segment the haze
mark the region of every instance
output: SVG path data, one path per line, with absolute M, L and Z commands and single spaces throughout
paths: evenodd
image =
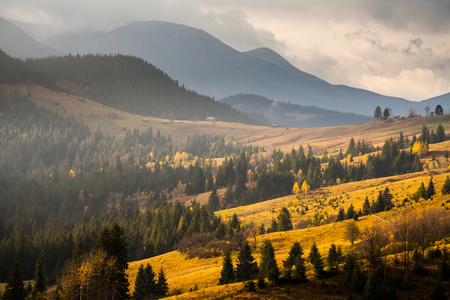
M 422 1 L 418 0 L 382 1 L 298 1 L 252 0 L 244 1 L 178 0 L 152 1 L 146 0 L 124 1 L 117 0 L 103 1 L 80 0 L 76 1 L 42 0 L 1 0 L 0 5 L 0 16 L 14 22 L 38 40 L 42 41 L 64 31 L 110 30 L 133 20 L 157 20 L 173 22 L 203 29 L 238 50 L 243 51 L 259 47 L 270 47 L 285 57 L 298 68 L 334 84 L 343 84 L 365 89 L 386 95 L 401 97 L 411 100 L 421 100 L 450 92 L 450 4 L 448 0 Z

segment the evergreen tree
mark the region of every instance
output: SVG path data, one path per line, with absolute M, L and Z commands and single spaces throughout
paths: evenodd
M 218 210 L 220 207 L 219 196 L 218 198 L 217 189 L 214 187 L 213 186 L 212 191 L 209 197 L 208 204 L 208 210 L 212 212 Z
M 435 190 L 433 182 L 432 177 L 431 177 L 429 182 L 426 194 L 426 199 L 431 199 L 432 196 L 435 195 Z
M 39 259 L 36 263 L 35 269 L 34 282 L 32 290 L 32 297 L 34 300 L 39 299 L 39 300 L 43 299 L 47 299 L 46 286 L 46 280 L 42 269 L 40 260 Z
M 352 155 L 355 156 L 356 154 L 355 143 L 354 138 L 351 138 L 351 139 L 348 146 L 346 154 L 348 155 Z
M 443 113 L 443 109 L 441 105 L 439 104 L 438 104 L 435 109 L 435 114 L 438 115 L 442 115 Z
M 76 267 L 77 266 L 81 265 L 82 262 L 85 254 L 85 251 L 83 243 L 81 240 L 78 240 L 73 250 L 72 257 L 72 265 L 73 263 Z
M 293 273 L 293 277 L 296 281 L 303 282 L 307 281 L 306 270 L 305 259 L 300 255 L 298 256 L 297 257 L 295 263 L 295 268 Z
M 352 282 L 353 273 L 355 266 L 357 263 L 356 258 L 351 251 L 346 255 L 344 265 L 344 270 L 346 274 L 345 285 L 346 287 L 351 288 Z
M 219 284 L 227 284 L 233 282 L 235 278 L 234 270 L 230 251 L 226 251 L 223 258 L 223 267 L 221 273 L 221 277 L 219 280 Z
M 308 257 L 310 261 L 313 266 L 316 278 L 320 279 L 322 278 L 324 274 L 324 270 L 323 261 L 321 255 L 315 242 L 314 241 L 311 247 L 310 252 Z
M 352 203 L 347 210 L 346 219 L 353 219 L 355 214 L 354 208 Z
M 157 292 L 158 288 L 156 279 L 156 275 L 152 268 L 150 264 L 147 264 L 147 265 L 144 269 L 145 295 L 155 295 Z
M 266 278 L 274 283 L 278 283 L 279 277 L 279 270 L 275 258 L 274 249 L 272 244 L 269 239 L 265 241 L 261 249 L 261 252 L 259 268 L 259 278 Z
M 168 285 L 163 268 L 161 267 L 159 274 L 158 273 L 158 278 L 156 286 L 156 292 L 155 294 L 159 297 L 164 297 L 167 295 L 168 291 Z
M 440 280 L 438 280 L 435 284 L 435 285 L 432 292 L 431 297 L 432 300 L 447 300 L 446 292 L 445 291 L 445 287 L 442 281 Z
M 258 268 L 253 256 L 251 249 L 247 242 L 238 253 L 238 260 L 236 266 L 236 280 L 241 281 L 251 280 L 255 279 L 258 272 Z
M 446 136 L 444 127 L 440 124 L 439 124 L 436 130 L 437 140 L 437 142 L 441 142 L 445 141 L 445 138 Z
M 288 268 L 292 268 L 295 264 L 296 261 L 299 256 L 301 257 L 304 253 L 304 251 L 302 247 L 299 242 L 294 242 L 289 252 L 288 257 L 284 262 L 283 260 L 283 265 L 285 269 Z
M 362 211 L 363 215 L 369 215 L 371 211 L 371 206 L 367 195 L 363 204 Z
M 100 233 L 99 232 L 99 237 L 95 248 L 102 250 L 109 256 L 115 259 L 116 265 L 116 271 L 113 277 L 113 282 L 114 286 L 113 289 L 119 298 L 127 298 L 129 289 L 129 284 L 126 271 L 128 267 L 127 258 L 127 244 L 125 238 L 123 229 L 116 223 L 113 223 L 110 229 L 106 225 Z
M 448 251 L 445 247 L 443 250 L 442 248 L 442 254 L 439 261 L 438 268 L 438 279 L 441 281 L 446 281 L 450 279 L 450 263 Z
M 442 191 L 441 190 L 442 195 L 445 195 L 450 194 L 450 179 L 448 175 L 447 176 L 443 186 Z
M 364 291 L 365 287 L 366 279 L 362 272 L 361 273 L 361 268 L 359 262 L 356 262 L 354 267 L 353 269 L 351 281 L 351 289 L 357 293 L 361 293 Z
M 331 272 L 336 272 L 338 271 L 339 259 L 336 246 L 335 244 L 331 244 L 328 254 L 327 259 L 328 266 Z
M 138 300 L 142 300 L 147 295 L 145 289 L 146 291 L 146 282 L 144 272 L 144 268 L 143 264 L 140 264 L 136 278 L 135 283 L 133 295 L 133 298 Z
M 25 299 L 26 294 L 23 282 L 20 265 L 18 261 L 16 261 L 10 273 L 8 280 L 7 279 L 5 290 L 3 295 L 3 299 L 6 300 L 18 300 Z
M 292 230 L 293 226 L 292 225 L 291 219 L 291 215 L 289 211 L 286 207 L 283 207 L 277 217 L 278 223 L 278 231 L 287 231 Z
M 345 212 L 344 208 L 341 208 L 340 206 L 338 213 L 336 221 L 338 222 L 346 220 L 345 219 Z

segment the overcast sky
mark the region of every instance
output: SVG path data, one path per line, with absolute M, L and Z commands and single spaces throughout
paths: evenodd
M 421 100 L 450 92 L 450 0 L 238 0 L 0 0 L 0 17 L 47 26 L 38 38 L 68 30 L 77 31 L 94 29 L 109 30 L 133 20 L 156 20 L 173 22 L 203 29 L 237 50 L 244 51 L 264 46 L 269 47 L 278 52 L 298 68 L 335 84 L 344 84 L 377 92 L 382 94 L 401 97 L 411 100 Z

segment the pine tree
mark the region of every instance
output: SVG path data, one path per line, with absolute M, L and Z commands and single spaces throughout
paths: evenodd
M 364 291 L 366 280 L 361 270 L 360 264 L 357 261 L 353 269 L 351 280 L 351 289 L 357 293 L 361 293 Z
M 241 281 L 251 280 L 255 279 L 258 272 L 258 268 L 253 256 L 251 249 L 247 242 L 242 248 L 238 254 L 238 259 L 236 267 L 236 280 Z
M 148 295 L 155 295 L 156 293 L 158 288 L 156 280 L 156 275 L 153 270 L 150 264 L 146 264 L 148 265 L 144 268 L 145 290 L 145 294 Z
M 212 212 L 218 210 L 220 206 L 219 198 L 217 192 L 217 190 L 214 186 L 209 197 L 208 204 L 208 210 Z
M 261 249 L 261 252 L 259 268 L 259 278 L 266 278 L 274 283 L 278 283 L 279 277 L 279 270 L 275 258 L 274 249 L 272 244 L 269 239 L 265 241 Z
M 442 248 L 442 254 L 439 261 L 438 268 L 438 279 L 442 281 L 446 281 L 450 279 L 450 263 L 448 251 L 445 247 L 443 250 Z
M 302 247 L 299 242 L 294 242 L 289 252 L 288 257 L 284 262 L 283 260 L 283 265 L 285 269 L 288 268 L 292 268 L 295 264 L 296 261 L 299 256 L 301 257 L 304 253 L 304 251 Z
M 444 195 L 450 194 L 450 179 L 448 175 L 447 176 L 447 177 L 444 183 L 441 193 Z
M 368 197 L 366 196 L 365 200 L 363 205 L 362 212 L 364 215 L 369 215 L 371 211 L 371 207 Z
M 340 206 L 338 213 L 336 221 L 338 222 L 346 220 L 345 219 L 345 212 L 344 208 L 341 208 Z
M 139 267 L 139 269 L 136 277 L 133 295 L 133 298 L 139 300 L 144 299 L 144 298 L 146 295 L 145 289 L 146 289 L 145 277 L 144 272 L 144 267 L 142 263 Z
M 32 297 L 34 300 L 39 299 L 39 300 L 43 299 L 47 299 L 46 286 L 46 281 L 41 265 L 41 264 L 39 259 L 36 263 L 35 269 L 34 282 L 32 290 Z
M 223 267 L 221 273 L 221 277 L 219 280 L 219 284 L 227 284 L 233 282 L 235 278 L 235 274 L 232 262 L 231 255 L 230 251 L 226 251 L 223 258 Z
M 293 273 L 293 277 L 296 281 L 303 282 L 307 281 L 306 270 L 305 259 L 300 255 L 298 256 L 297 257 L 295 263 L 295 268 Z
M 165 276 L 163 268 L 161 268 L 159 274 L 158 273 L 158 278 L 156 286 L 157 287 L 156 291 L 156 295 L 159 297 L 164 297 L 167 295 L 168 291 L 168 285 L 167 280 Z
M 16 261 L 10 273 L 8 280 L 7 279 L 5 290 L 3 295 L 3 299 L 6 300 L 18 300 L 25 299 L 26 295 L 21 272 L 21 268 L 19 263 L 20 262 Z
M 335 244 L 331 244 L 330 248 L 328 253 L 327 260 L 328 265 L 331 272 L 337 272 L 338 270 L 339 259 L 338 256 L 337 249 Z
M 85 251 L 83 243 L 81 240 L 78 240 L 73 250 L 72 257 L 72 263 L 77 266 L 81 265 L 82 262 L 85 254 Z
M 435 195 L 435 190 L 433 182 L 432 177 L 431 177 L 429 182 L 426 194 L 426 199 L 431 199 L 432 196 Z
M 318 278 L 318 279 L 322 278 L 324 274 L 324 270 L 323 261 L 319 251 L 315 242 L 314 241 L 311 247 L 310 252 L 308 257 L 313 266 L 316 278 Z
M 355 214 L 354 208 L 352 203 L 347 210 L 346 219 L 353 219 L 353 218 Z
M 344 269 L 346 274 L 345 285 L 346 287 L 351 288 L 352 281 L 353 271 L 357 262 L 355 257 L 352 252 L 350 252 L 345 256 Z
M 285 231 L 292 230 L 293 226 L 292 225 L 291 219 L 291 215 L 289 211 L 286 207 L 283 207 L 277 217 L 278 223 L 278 231 Z

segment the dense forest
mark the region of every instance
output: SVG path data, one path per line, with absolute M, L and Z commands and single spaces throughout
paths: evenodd
M 186 120 L 204 120 L 210 115 L 221 121 L 241 122 L 251 124 L 258 124 L 258 122 L 225 104 L 216 102 L 212 98 L 200 95 L 181 86 L 177 81 L 171 79 L 168 75 L 142 59 L 130 56 L 118 55 L 95 55 L 55 57 L 51 57 L 40 59 L 29 59 L 25 61 L 18 59 L 13 59 L 0 50 L 0 83 L 16 84 L 21 83 L 30 83 L 39 84 L 52 89 L 64 90 L 77 95 L 89 98 L 102 104 L 129 112 L 148 116 Z

